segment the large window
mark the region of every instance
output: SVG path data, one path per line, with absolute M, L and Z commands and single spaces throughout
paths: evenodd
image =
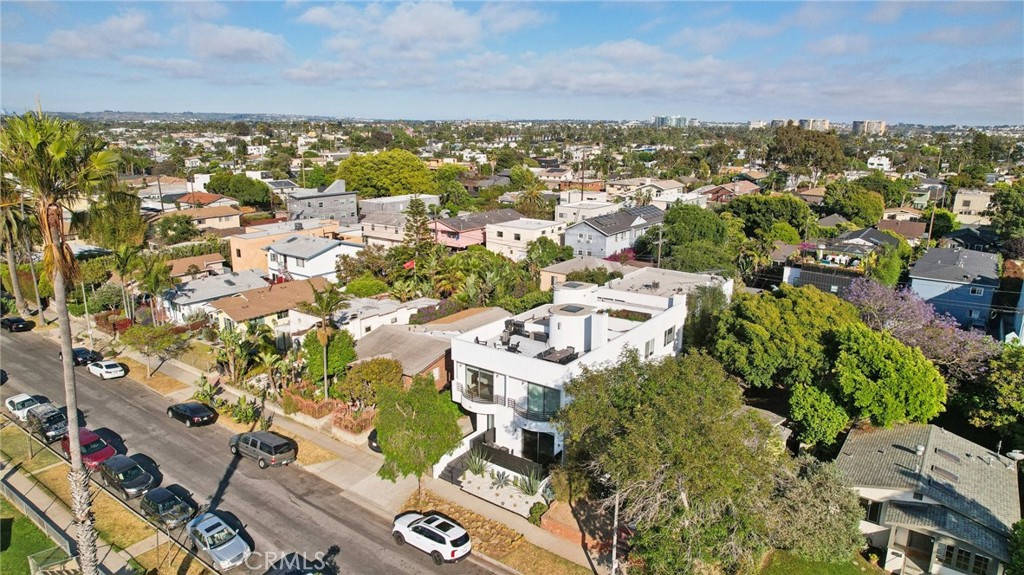
M 547 433 L 522 430 L 523 438 L 522 455 L 524 458 L 537 463 L 545 464 L 554 462 L 554 435 Z
M 494 397 L 494 375 L 492 372 L 469 366 L 466 366 L 466 385 L 467 393 L 471 398 L 480 399 L 491 401 Z
M 954 568 L 964 571 L 966 571 L 970 565 L 971 553 L 961 548 L 956 548 L 953 559 L 953 564 Z
M 527 393 L 527 408 L 528 414 L 548 419 L 561 407 L 561 394 L 560 390 L 532 383 L 529 383 Z
M 875 524 L 880 524 L 880 519 L 881 503 L 872 501 L 861 497 L 860 504 L 865 513 L 864 520 Z

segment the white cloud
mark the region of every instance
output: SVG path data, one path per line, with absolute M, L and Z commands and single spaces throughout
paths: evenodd
M 666 52 L 659 47 L 633 39 L 606 42 L 594 47 L 591 51 L 592 55 L 604 60 L 625 65 L 641 66 L 655 63 L 668 57 Z
M 329 84 L 341 81 L 366 77 L 368 72 L 364 67 L 353 61 L 343 62 L 332 62 L 308 60 L 298 67 L 286 69 L 283 74 L 286 79 L 307 84 Z
M 10 44 L 4 43 L 0 49 L 0 61 L 4 68 L 15 68 L 30 67 L 51 56 L 51 54 L 41 46 L 37 45 L 16 43 Z
M 964 47 L 988 45 L 1001 41 L 1006 36 L 1019 32 L 1020 20 L 1008 20 L 1000 24 L 983 26 L 971 27 L 954 25 L 938 27 L 916 36 L 915 41 L 926 43 Z
M 149 13 L 138 10 L 130 10 L 93 25 L 84 25 L 72 30 L 56 30 L 47 37 L 47 44 L 58 57 L 97 58 L 115 55 L 129 49 L 136 49 L 158 46 L 161 38 L 158 33 L 148 28 Z
M 752 40 L 757 40 L 772 37 L 782 32 L 783 27 L 778 24 L 734 20 L 722 22 L 713 26 L 690 27 L 684 28 L 668 39 L 671 43 L 679 45 L 686 45 L 699 52 L 706 54 L 720 53 L 736 43 Z
M 839 34 L 825 38 L 811 41 L 807 45 L 808 50 L 817 54 L 835 56 L 864 53 L 870 48 L 870 40 L 866 35 L 860 34 Z
M 492 3 L 483 5 L 476 16 L 481 22 L 484 28 L 490 33 L 502 35 L 528 28 L 551 23 L 555 19 L 551 14 L 519 5 L 506 2 Z
M 227 25 L 200 24 L 188 28 L 188 48 L 199 57 L 235 61 L 261 61 L 272 62 L 281 60 L 286 54 L 286 43 L 283 36 L 256 29 Z
M 159 58 L 131 55 L 121 58 L 121 62 L 134 67 L 145 68 L 147 73 L 159 73 L 176 78 L 200 78 L 210 76 L 210 71 L 197 61 L 180 58 Z
M 186 1 L 188 2 L 179 2 L 171 4 L 171 10 L 176 15 L 194 21 L 206 21 L 219 20 L 223 18 L 228 14 L 228 10 L 227 6 L 219 2 Z
M 395 47 L 401 50 L 411 50 L 438 53 L 470 46 L 476 44 L 482 34 L 482 25 L 481 20 L 449 3 L 424 3 L 400 4 L 392 11 L 380 25 L 378 30 L 379 34 Z
M 909 3 L 894 0 L 877 2 L 874 6 L 874 9 L 864 18 L 867 22 L 875 24 L 889 24 L 894 23 L 900 20 L 906 10 L 910 7 Z

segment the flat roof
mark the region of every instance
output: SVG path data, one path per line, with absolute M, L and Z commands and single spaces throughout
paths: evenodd
M 489 224 L 489 226 L 528 230 L 535 230 L 564 225 L 564 222 L 560 222 L 548 220 L 523 218 L 501 223 Z

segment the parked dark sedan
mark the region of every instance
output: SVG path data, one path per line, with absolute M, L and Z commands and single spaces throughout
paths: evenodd
M 382 453 L 378 438 L 378 432 L 375 427 L 368 435 L 367 444 L 368 448 L 372 451 L 378 453 Z
M 80 366 L 99 361 L 103 359 L 102 355 L 95 351 L 84 348 L 73 348 L 73 362 L 75 366 Z M 58 356 L 61 361 L 63 358 L 63 353 L 59 352 Z
M 167 529 L 173 529 L 179 527 L 192 518 L 195 511 L 186 501 L 168 489 L 160 487 L 151 490 L 144 495 L 140 502 L 140 508 L 144 516 Z
M 0 327 L 10 332 L 16 332 L 27 331 L 31 329 L 32 325 L 21 317 L 8 317 L 6 318 L 0 319 Z
M 216 413 L 209 407 L 204 404 L 197 402 L 188 402 L 170 406 L 167 411 L 168 417 L 184 422 L 187 427 L 212 423 L 216 417 Z
M 144 470 L 140 465 L 127 456 L 118 454 L 111 457 L 99 464 L 100 477 L 105 486 L 120 492 L 124 500 L 143 495 L 153 486 L 155 481 L 152 475 Z

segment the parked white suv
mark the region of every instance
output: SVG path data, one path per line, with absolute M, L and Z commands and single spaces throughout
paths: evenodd
M 399 545 L 406 543 L 430 555 L 435 564 L 440 565 L 446 562 L 457 562 L 467 557 L 471 551 L 471 540 L 464 528 L 453 520 L 439 514 L 433 513 L 425 515 L 417 513 L 408 513 L 395 519 L 393 526 L 393 540 Z
M 6 407 L 17 420 L 24 422 L 27 420 L 27 412 L 41 403 L 30 395 L 22 393 L 13 396 L 7 399 L 5 403 Z

